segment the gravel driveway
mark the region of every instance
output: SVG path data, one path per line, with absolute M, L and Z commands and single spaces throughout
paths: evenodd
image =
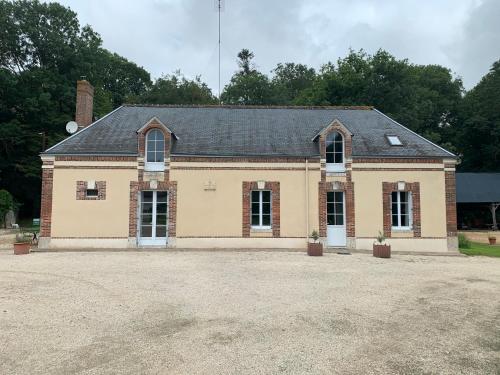
M 435 374 L 500 374 L 500 259 L 484 258 L 413 256 L 397 256 L 388 260 L 376 259 L 366 254 L 344 255 L 330 254 L 316 258 L 293 252 L 82 252 L 38 253 L 25 256 L 12 256 L 11 252 L 0 251 L 0 374 L 7 374 L 247 374 Z

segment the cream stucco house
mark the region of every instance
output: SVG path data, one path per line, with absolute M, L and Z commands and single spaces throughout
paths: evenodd
M 316 229 L 326 246 L 369 249 L 380 230 L 384 233 L 394 250 L 423 251 L 448 251 L 457 249 L 455 194 L 455 156 L 413 132 L 371 107 L 257 107 L 124 105 L 91 124 L 93 89 L 87 81 L 78 81 L 76 122 L 82 127 L 78 132 L 43 153 L 42 220 L 40 248 L 99 247 L 255 248 L 305 248 L 308 235 Z

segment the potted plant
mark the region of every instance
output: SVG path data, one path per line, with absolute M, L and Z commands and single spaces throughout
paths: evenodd
M 17 255 L 29 254 L 31 245 L 31 236 L 28 235 L 24 233 L 19 233 L 17 234 L 16 235 L 16 241 L 14 244 L 14 254 Z
M 488 240 L 490 245 L 495 245 L 496 243 L 496 237 L 494 235 L 490 234 L 488 234 Z
M 313 230 L 311 234 L 311 238 L 313 239 L 313 242 L 308 242 L 307 254 L 310 256 L 322 256 L 323 254 L 323 245 L 322 243 L 318 241 L 319 237 L 318 231 L 314 230 Z
M 377 237 L 376 236 L 376 241 L 373 245 L 373 255 L 374 257 L 385 258 L 390 258 L 391 256 L 391 247 L 390 245 L 385 243 L 386 238 L 385 237 L 382 232 L 379 231 L 379 233 Z

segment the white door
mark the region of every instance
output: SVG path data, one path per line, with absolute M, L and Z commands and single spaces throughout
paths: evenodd
M 333 247 L 346 247 L 346 235 L 345 212 L 345 205 L 344 192 L 327 192 L 327 245 Z
M 167 231 L 168 193 L 164 191 L 142 191 L 140 199 L 140 213 L 139 236 L 139 245 L 144 246 L 165 246 L 167 242 Z

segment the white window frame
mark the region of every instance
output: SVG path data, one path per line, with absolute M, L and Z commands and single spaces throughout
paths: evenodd
M 330 153 L 326 151 L 328 144 L 328 136 L 332 134 L 332 133 L 336 133 L 339 134 L 342 140 L 342 163 L 330 163 L 326 162 L 326 171 L 329 172 L 345 172 L 345 138 L 342 133 L 338 131 L 334 131 L 330 133 L 325 137 L 325 158 L 327 161 L 327 154 Z
M 395 135 L 386 135 L 388 141 L 391 146 L 403 146 L 403 144 L 399 136 Z
M 395 191 L 391 193 L 391 225 L 393 230 L 398 231 L 408 231 L 412 230 L 413 226 L 413 206 L 412 191 Z M 408 197 L 408 226 L 402 226 L 401 223 L 402 216 L 401 213 L 401 193 L 407 193 Z M 392 207 L 394 202 L 392 200 L 392 193 L 396 193 L 397 199 L 397 207 L 398 213 L 397 211 L 398 225 L 392 225 L 392 220 L 393 216 Z
M 252 197 L 254 192 L 259 192 L 259 225 L 255 225 L 251 224 L 251 229 L 263 230 L 267 230 L 272 229 L 272 191 L 268 190 L 252 190 L 250 194 L 250 221 L 252 224 L 253 214 L 253 201 Z M 263 192 L 269 192 L 270 216 L 270 225 L 263 225 Z
M 157 152 L 163 152 L 163 161 L 159 162 L 148 162 L 148 137 L 151 133 L 151 132 L 156 130 L 162 135 L 163 139 L 164 148 L 165 148 L 165 143 L 166 141 L 164 133 L 159 129 L 158 128 L 154 128 L 147 131 L 145 138 L 145 153 L 144 158 L 145 158 L 144 162 L 145 170 L 148 171 L 164 171 L 165 165 L 164 161 L 165 157 L 165 149 L 161 151 L 154 150 L 155 154 L 155 157 Z

